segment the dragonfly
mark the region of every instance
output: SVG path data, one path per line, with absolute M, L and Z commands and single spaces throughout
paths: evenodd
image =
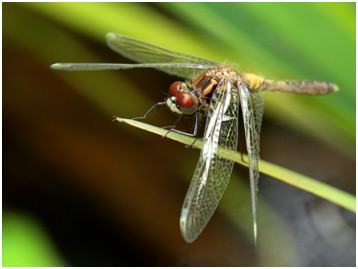
M 257 245 L 257 200 L 259 169 L 260 133 L 263 115 L 264 101 L 259 92 L 264 91 L 272 92 L 277 91 L 291 93 L 313 95 L 323 95 L 338 91 L 338 86 L 330 82 L 318 81 L 290 81 L 268 80 L 258 75 L 251 73 L 238 73 L 234 66 L 227 65 L 173 51 L 129 37 L 114 33 L 107 33 L 106 38 L 107 44 L 111 49 L 125 57 L 139 63 L 55 63 L 50 67 L 57 70 L 79 71 L 94 70 L 116 70 L 138 68 L 154 68 L 169 74 L 184 78 L 184 81 L 177 81 L 169 86 L 169 96 L 149 109 L 144 118 L 158 105 L 165 105 L 180 118 L 194 115 L 195 124 L 193 133 L 187 133 L 176 129 L 176 123 L 168 130 L 192 136 L 197 136 L 198 121 L 206 119 L 205 131 L 202 140 L 202 147 L 199 159 L 182 207 L 180 222 L 181 232 L 185 241 L 189 243 L 193 242 L 203 230 L 214 213 L 227 186 L 233 170 L 234 163 L 233 158 L 238 146 L 239 111 L 241 107 L 246 142 L 253 221 L 253 229 L 255 245 Z M 229 154 L 224 158 L 217 154 L 220 148 L 228 149 Z

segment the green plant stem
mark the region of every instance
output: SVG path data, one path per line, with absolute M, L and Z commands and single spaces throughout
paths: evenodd
M 312 193 L 320 197 L 330 201 L 347 209 L 353 212 L 356 212 L 356 198 L 352 195 L 346 192 L 314 179 L 290 170 L 268 162 L 266 161 L 260 160 L 259 167 L 260 172 L 283 181 L 296 187 Z M 157 127 L 144 123 L 133 120 L 120 118 L 117 117 L 116 120 L 147 131 L 163 136 L 166 135 L 167 138 L 174 140 L 187 145 L 190 145 L 194 142 L 195 138 L 172 132 L 170 132 L 167 136 L 168 130 Z M 225 158 L 229 158 L 237 163 L 247 167 L 249 165 L 241 159 L 241 153 L 237 152 L 232 159 L 227 149 L 219 148 L 218 153 L 221 156 Z M 202 141 L 197 140 L 193 146 L 193 147 L 201 149 Z M 243 154 L 244 158 L 247 159 L 247 155 Z

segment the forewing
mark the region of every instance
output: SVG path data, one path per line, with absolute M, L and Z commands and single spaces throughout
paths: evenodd
M 113 33 L 108 33 L 106 36 L 107 43 L 110 48 L 125 57 L 140 63 L 155 63 L 159 64 L 155 68 L 160 70 L 169 74 L 175 75 L 186 78 L 192 75 L 198 69 L 206 69 L 213 66 L 219 65 L 218 63 L 200 58 L 176 52 L 132 38 Z M 160 66 L 159 63 L 181 63 L 178 67 L 167 68 L 166 66 Z M 191 66 L 197 66 L 194 68 Z
M 246 143 L 248 155 L 249 169 L 250 183 L 252 206 L 253 214 L 254 232 L 255 244 L 257 241 L 257 222 L 256 218 L 257 204 L 257 195 L 258 188 L 259 168 L 258 166 L 259 162 L 260 140 L 260 133 L 263 114 L 264 104 L 262 97 L 260 96 L 258 92 L 250 91 L 245 84 L 240 84 L 239 82 L 238 86 L 245 131 Z
M 147 63 L 137 64 L 103 63 L 56 63 L 51 65 L 51 68 L 56 70 L 79 71 L 107 70 L 116 70 L 138 68 L 154 68 L 159 69 L 166 72 L 166 73 L 170 73 L 170 69 L 174 71 L 172 72 L 177 72 L 179 70 L 190 70 L 194 72 L 193 70 L 199 71 L 203 69 L 208 69 L 193 63 Z M 177 74 L 173 73 L 171 74 Z
M 223 158 L 217 155 L 218 146 L 226 148 L 233 151 L 233 155 L 237 148 L 238 134 L 238 112 L 239 98 L 235 86 L 229 82 L 222 82 L 217 88 L 212 98 L 208 115 L 201 153 L 197 166 L 188 191 L 185 198 L 181 215 L 180 223 L 182 235 L 187 242 L 193 242 L 201 232 L 206 225 L 213 214 L 220 200 L 227 185 L 233 169 L 234 162 Z

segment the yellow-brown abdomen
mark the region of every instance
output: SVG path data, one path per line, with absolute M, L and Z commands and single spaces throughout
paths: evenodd
M 261 90 L 268 91 L 273 91 L 290 92 L 298 94 L 317 95 L 322 95 L 327 94 L 338 91 L 339 87 L 333 83 L 321 81 L 284 81 L 266 80 L 264 84 L 264 88 Z
M 322 95 L 327 94 L 338 91 L 339 87 L 333 83 L 321 81 L 286 81 L 266 80 L 262 77 L 252 73 L 241 73 L 240 75 L 243 82 L 247 85 L 250 90 L 257 91 L 273 91 L 290 92 L 298 94 L 317 95 Z
M 266 80 L 262 77 L 253 73 L 241 73 L 240 75 L 242 80 L 247 86 L 250 90 L 257 91 L 263 90 L 262 89 L 262 87 L 265 81 Z

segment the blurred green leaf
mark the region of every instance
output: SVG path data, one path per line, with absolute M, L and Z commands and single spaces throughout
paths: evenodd
M 67 266 L 61 258 L 44 228 L 34 219 L 28 216 L 22 214 L 11 212 L 4 212 L 3 218 L 2 235 L 2 266 L 7 267 L 48 267 Z

